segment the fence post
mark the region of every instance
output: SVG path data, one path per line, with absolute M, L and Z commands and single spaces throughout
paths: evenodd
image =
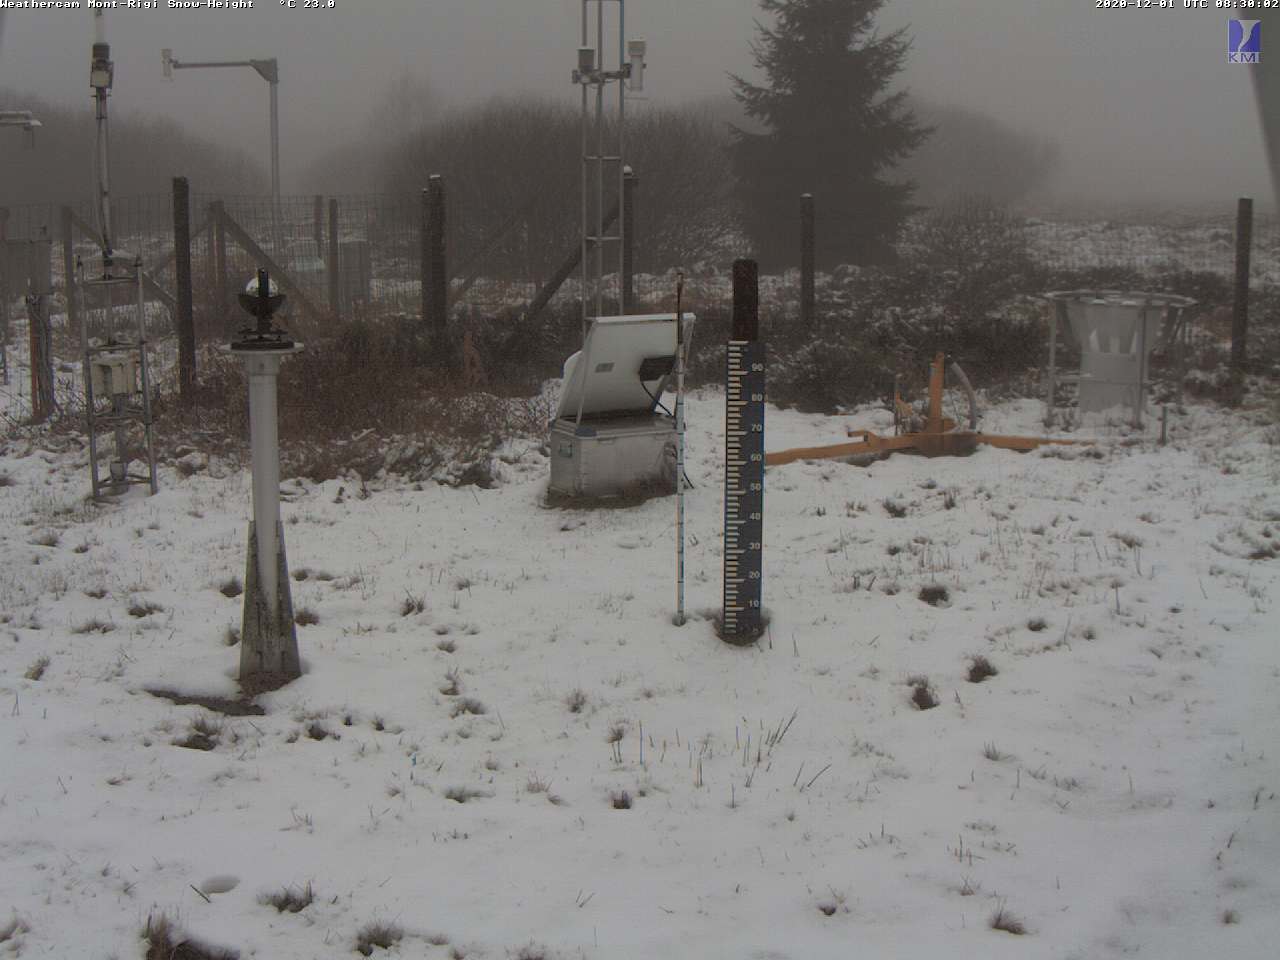
M 447 304 L 448 282 L 445 245 L 446 229 L 445 190 L 442 177 L 436 173 L 430 176 L 426 197 L 426 247 L 424 251 L 426 260 L 424 272 L 427 282 L 428 293 L 425 305 L 427 309 L 424 319 L 434 328 L 436 333 L 443 334 L 447 327 Z
M 214 253 L 214 281 L 218 321 L 227 335 L 232 335 L 235 328 L 235 321 L 230 315 L 230 308 L 227 267 L 227 245 L 223 202 L 215 199 L 210 206 L 210 215 L 213 221 Z
M 313 234 L 316 247 L 317 255 L 324 249 L 324 204 L 323 197 L 318 194 L 314 196 L 313 205 Z
M 1241 398 L 1244 374 L 1248 359 L 1247 347 L 1249 286 L 1252 233 L 1252 199 L 1239 197 L 1237 209 L 1235 262 L 1235 282 L 1232 325 L 1232 338 L 1230 363 L 1233 385 L 1234 399 L 1238 402 Z
M 32 422 L 43 422 L 54 411 L 54 388 L 48 303 L 51 290 L 48 260 L 40 257 L 40 253 L 50 253 L 44 244 L 33 241 L 26 244 L 27 290 L 26 301 L 28 306 Z
M 173 199 L 175 274 L 177 309 L 176 314 L 179 361 L 179 389 L 181 404 L 190 405 L 194 400 L 194 391 L 196 367 L 194 318 L 193 311 L 191 265 L 190 205 L 189 183 L 185 177 L 174 177 L 173 182 Z
M 812 194 L 806 193 L 801 195 L 801 275 L 800 314 L 802 326 L 808 327 L 812 324 L 814 316 L 815 229 L 814 203 Z
M 635 194 L 638 178 L 631 167 L 627 166 L 624 170 L 622 207 L 623 224 L 622 241 L 623 246 L 622 265 L 621 313 L 625 315 L 631 313 L 634 308 L 634 272 Z
M 330 308 L 336 317 L 341 313 L 341 290 L 339 232 L 339 207 L 337 198 L 330 198 L 329 202 L 328 271 Z
M 67 306 L 67 315 L 71 333 L 78 335 L 80 321 L 80 300 L 76 295 L 76 279 L 74 245 L 74 226 L 71 208 L 64 205 L 61 209 L 61 238 L 65 293 Z M 1 236 L 4 230 L 0 230 Z
M 7 223 L 10 214 L 7 207 L 0 206 L 0 373 L 5 386 L 10 384 L 10 375 L 7 351 L 9 336 L 8 252 L 5 246 L 7 238 Z

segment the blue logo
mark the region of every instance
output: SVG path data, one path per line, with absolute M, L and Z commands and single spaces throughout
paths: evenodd
M 1261 42 L 1261 22 L 1257 20 L 1229 19 L 1228 24 L 1228 61 L 1232 63 L 1256 64 L 1260 62 Z

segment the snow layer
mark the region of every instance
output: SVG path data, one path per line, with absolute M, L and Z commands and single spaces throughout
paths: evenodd
M 237 650 L 226 642 L 241 610 L 218 586 L 243 572 L 249 485 L 245 473 L 163 471 L 161 493 L 98 508 L 86 502 L 85 455 L 16 448 L 0 460 L 0 610 L 0 911 L 0 956 L 141 957 L 146 917 L 165 913 L 199 940 L 271 960 L 353 955 L 359 930 L 374 920 L 400 927 L 403 937 L 382 956 L 568 957 L 1273 957 L 1280 937 L 1279 661 L 1274 612 L 1280 530 L 1280 449 L 1273 431 L 1204 407 L 1175 418 L 1169 446 L 1099 425 L 1097 445 L 930 460 L 901 455 L 865 467 L 818 461 L 771 469 L 767 477 L 765 596 L 773 624 L 759 645 L 736 649 L 716 639 L 710 619 L 720 603 L 723 394 L 707 389 L 689 402 L 689 624 L 674 627 L 674 501 L 660 498 L 630 509 L 561 510 L 542 506 L 548 464 L 534 442 L 509 448 L 496 490 L 287 480 L 284 510 L 295 607 L 319 618 L 299 631 L 306 676 L 261 700 L 265 715 L 224 718 L 147 694 L 148 687 L 235 698 Z M 884 428 L 883 412 L 828 419 L 769 409 L 768 448 L 842 440 L 846 424 Z M 1035 433 L 1038 405 L 1020 401 L 989 412 L 984 430 Z M 312 884 L 315 900 L 299 913 L 279 913 L 259 896 Z M 917 710 L 909 678 L 926 677 L 939 706 Z M 1026 925 L 1021 937 L 988 926 L 999 907 Z M 999 671 L 979 684 L 966 679 L 977 654 Z M 926 585 L 947 590 L 934 604 L 917 598 Z

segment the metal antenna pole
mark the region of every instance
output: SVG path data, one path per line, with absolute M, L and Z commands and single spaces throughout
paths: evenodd
M 104 259 L 104 274 L 110 274 L 112 259 L 112 239 L 109 178 L 109 130 L 107 101 L 113 78 L 113 65 L 110 60 L 110 50 L 105 38 L 105 28 L 102 9 L 97 9 L 94 13 L 95 36 L 92 51 L 90 86 L 94 88 L 96 132 L 95 160 L 97 185 L 97 207 Z

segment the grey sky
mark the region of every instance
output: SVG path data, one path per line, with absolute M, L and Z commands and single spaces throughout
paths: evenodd
M 885 30 L 909 24 L 916 40 L 905 81 L 920 96 L 981 109 L 1026 131 L 1058 139 L 1064 160 L 1052 192 L 1067 199 L 1229 203 L 1237 195 L 1271 196 L 1246 66 L 1227 64 L 1225 12 L 1171 8 L 1097 10 L 1095 0 L 890 0 L 880 18 Z M 336 0 L 335 9 L 281 9 L 277 0 L 258 0 L 255 10 L 111 10 L 106 19 L 117 67 L 115 109 L 155 111 L 178 118 L 198 132 L 265 145 L 266 87 L 251 71 L 191 72 L 162 83 L 159 49 L 168 45 L 183 60 L 277 55 L 281 61 L 282 151 L 286 192 L 309 154 L 333 137 L 353 137 L 365 113 L 395 76 L 405 69 L 427 77 L 444 103 L 468 102 L 502 93 L 529 92 L 573 100 L 568 77 L 577 44 L 578 0 Z M 749 71 L 746 50 L 757 11 L 754 0 L 629 0 L 628 34 L 650 40 L 648 96 L 655 105 L 726 92 L 726 70 Z M 92 17 L 85 11 L 9 10 L 0 58 L 0 86 L 34 90 L 57 100 L 87 102 L 87 69 Z M 1280 38 L 1266 37 L 1263 50 L 1280 50 Z

